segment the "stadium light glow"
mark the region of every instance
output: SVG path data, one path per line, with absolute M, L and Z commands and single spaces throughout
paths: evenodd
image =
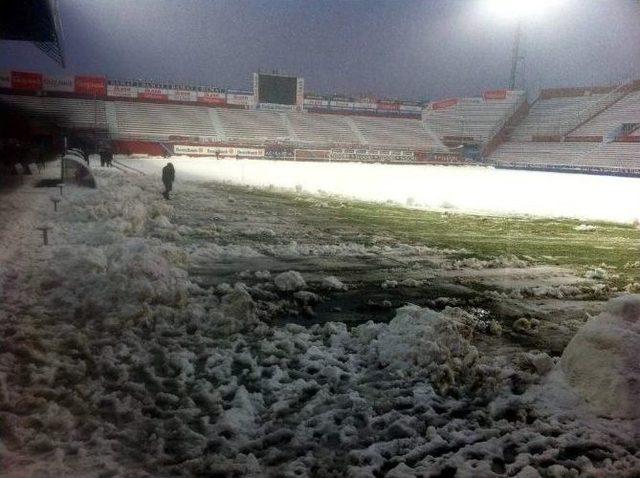
M 493 17 L 499 18 L 505 20 L 524 20 L 529 19 L 543 15 L 551 9 L 558 5 L 561 0 L 485 0 L 486 11 Z

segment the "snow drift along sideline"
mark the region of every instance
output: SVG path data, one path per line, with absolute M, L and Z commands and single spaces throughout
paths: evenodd
M 466 166 L 459 167 L 441 166 L 277 161 L 273 160 L 243 160 L 178 157 L 172 157 L 178 179 L 229 181 L 238 184 L 262 187 L 274 186 L 288 188 L 299 188 L 312 193 L 319 191 L 372 201 L 395 201 L 399 203 L 431 208 L 453 209 L 458 211 L 576 218 L 622 222 L 630 222 L 640 218 L 640 178 L 633 178 L 493 169 L 488 167 Z M 127 164 L 150 173 L 159 174 L 167 159 L 159 158 L 119 158 Z

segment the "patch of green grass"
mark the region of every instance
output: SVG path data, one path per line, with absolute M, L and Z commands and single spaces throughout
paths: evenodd
M 446 249 L 464 249 L 468 255 L 486 259 L 502 255 L 513 255 L 532 258 L 538 263 L 572 266 L 580 271 L 603 263 L 614 268 L 621 276 L 619 281 L 621 285 L 631 280 L 640 280 L 640 272 L 637 267 L 629 267 L 629 263 L 640 260 L 640 230 L 630 225 L 605 222 L 589 222 L 597 228 L 593 231 L 578 231 L 574 229 L 582 222 L 572 219 L 489 216 L 419 210 L 392 205 L 327 197 L 303 196 L 289 192 L 251 189 L 246 192 L 267 203 L 275 200 L 296 210 L 295 218 L 298 222 L 329 230 L 340 226 L 355 229 L 366 235 L 386 236 L 402 242 Z M 320 201 L 327 206 L 317 206 Z

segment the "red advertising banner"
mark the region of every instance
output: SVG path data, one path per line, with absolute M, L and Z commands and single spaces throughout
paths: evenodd
M 161 90 L 147 89 L 144 91 L 138 91 L 138 98 L 143 99 L 166 100 L 168 100 L 168 95 Z
M 446 99 L 431 103 L 431 108 L 434 110 L 443 109 L 451 107 L 457 105 L 459 99 L 455 98 L 450 98 L 452 99 Z
M 399 109 L 399 104 L 396 103 L 379 101 L 377 104 L 377 109 L 382 110 L 390 111 Z
M 104 96 L 106 93 L 106 81 L 105 77 L 95 76 L 75 76 L 74 87 L 75 93 L 94 96 Z
M 196 101 L 203 103 L 221 105 L 226 103 L 225 99 L 220 97 L 212 96 L 206 95 L 208 96 L 199 96 Z
M 38 73 L 27 72 L 11 71 L 11 89 L 18 89 L 35 91 L 42 90 L 43 82 L 42 75 Z
M 507 90 L 501 89 L 503 90 L 497 90 L 487 91 L 483 93 L 483 99 L 486 100 L 502 100 L 506 99 L 507 95 Z

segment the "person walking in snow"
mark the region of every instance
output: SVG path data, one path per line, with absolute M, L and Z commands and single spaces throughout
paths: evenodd
M 106 166 L 108 167 L 112 167 L 113 155 L 113 151 L 110 149 L 108 149 L 106 153 Z
M 163 195 L 166 200 L 170 199 L 170 193 L 172 189 L 172 184 L 175 179 L 175 171 L 174 167 L 170 161 L 162 170 L 162 181 L 164 185 L 165 189 Z

